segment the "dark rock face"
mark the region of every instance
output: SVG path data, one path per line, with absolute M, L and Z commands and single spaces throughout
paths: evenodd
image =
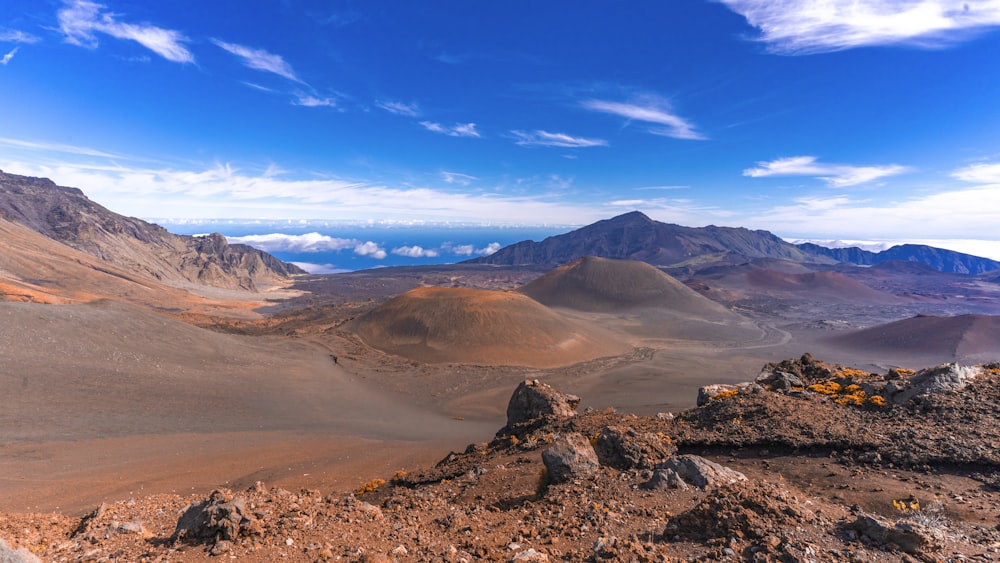
M 599 467 L 599 462 L 596 454 L 588 439 L 580 433 L 570 433 L 556 439 L 555 443 L 548 449 L 542 452 L 542 459 L 552 483 L 562 483 L 578 477 L 585 477 L 595 472 Z
M 853 247 L 832 249 L 809 243 L 796 245 L 805 252 L 817 256 L 829 257 L 841 262 L 867 266 L 881 264 L 892 261 L 909 261 L 924 264 L 945 273 L 979 274 L 1000 269 L 1000 262 L 958 252 L 922 245 L 905 244 L 896 246 L 880 252 L 873 252 Z
M 507 409 L 507 428 L 512 428 L 518 425 L 545 419 L 555 420 L 573 417 L 580 402 L 580 397 L 560 392 L 548 385 L 535 380 L 524 380 L 515 390 L 509 402 Z
M 229 490 L 215 490 L 207 500 L 190 506 L 179 519 L 173 537 L 174 541 L 183 540 L 195 542 L 209 540 L 217 542 L 224 541 L 235 541 L 238 537 L 259 533 L 259 527 L 254 516 L 250 514 L 242 497 L 234 497 Z
M 635 468 L 642 469 L 652 469 L 663 460 L 668 458 L 676 452 L 676 448 L 669 442 L 669 438 L 646 432 L 639 432 L 634 429 L 610 426 L 603 429 L 597 439 L 595 449 L 601 464 L 623 470 Z
M 0 219 L 20 223 L 43 235 L 112 264 L 165 281 L 191 282 L 225 288 L 255 290 L 260 283 L 272 283 L 289 275 L 306 273 L 296 266 L 282 262 L 271 255 L 244 245 L 228 245 L 224 237 L 218 234 L 201 237 L 174 235 L 160 226 L 117 214 L 89 200 L 79 189 L 57 186 L 51 180 L 7 174 L 0 171 Z
M 492 255 L 468 261 L 474 263 L 513 265 L 532 264 L 556 266 L 587 256 L 618 259 L 637 260 L 660 266 L 674 265 L 696 257 L 708 255 L 783 258 L 802 262 L 807 261 L 832 263 L 832 260 L 810 255 L 766 231 L 751 231 L 746 229 L 714 226 L 694 228 L 658 222 L 637 211 L 598 222 L 563 235 L 550 237 L 540 242 L 525 241 L 503 248 Z

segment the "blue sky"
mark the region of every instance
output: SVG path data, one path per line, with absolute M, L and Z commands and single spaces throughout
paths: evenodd
M 4 0 L 0 6 L 0 170 L 52 178 L 121 213 L 149 219 L 257 219 L 542 225 L 580 225 L 638 208 L 655 219 L 693 226 L 713 224 L 766 229 L 786 238 L 921 241 L 955 240 L 982 255 L 998 254 L 1000 233 L 1000 1 L 823 1 L 764 0 L 421 2 L 272 0 L 268 1 Z

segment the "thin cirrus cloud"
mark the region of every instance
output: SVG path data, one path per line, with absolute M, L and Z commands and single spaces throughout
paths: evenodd
M 33 44 L 38 42 L 41 40 L 38 36 L 19 30 L 0 30 L 0 43 L 16 43 Z
M 68 43 L 89 48 L 96 48 L 99 43 L 97 35 L 99 33 L 119 39 L 134 41 L 169 61 L 180 63 L 195 63 L 195 57 L 185 45 L 188 39 L 178 31 L 166 29 L 148 24 L 135 24 L 119 21 L 114 13 L 104 11 L 106 6 L 86 0 L 66 0 L 65 5 L 57 14 L 60 30 Z
M 422 121 L 418 123 L 429 131 L 455 137 L 466 137 L 477 138 L 481 137 L 480 133 L 476 130 L 476 123 L 460 123 L 449 126 L 435 122 L 427 121 Z
M 849 187 L 869 182 L 886 177 L 900 174 L 909 171 L 909 167 L 894 164 L 879 166 L 857 166 L 819 163 L 815 156 L 797 156 L 756 163 L 757 167 L 744 170 L 742 175 L 755 178 L 768 177 L 793 176 L 807 176 L 819 178 L 832 187 Z
M 409 104 L 401 102 L 386 100 L 376 100 L 375 105 L 384 110 L 390 113 L 411 117 L 416 117 L 420 115 L 420 110 L 418 105 L 414 103 Z
M 300 94 L 292 104 L 305 107 L 337 107 L 337 101 L 333 98 L 327 98 L 308 95 Z
M 240 58 L 245 66 L 257 70 L 272 73 L 292 81 L 302 83 L 293 70 L 290 64 L 285 61 L 281 56 L 269 52 L 265 50 L 228 42 L 217 39 L 212 39 L 213 43 L 224 50 Z
M 671 106 L 667 101 L 655 96 L 644 96 L 639 99 L 629 103 L 595 99 L 586 100 L 581 103 L 582 107 L 591 111 L 624 117 L 630 121 L 636 121 L 651 124 L 648 133 L 679 139 L 694 140 L 703 140 L 707 138 L 697 131 L 692 123 L 673 113 Z
M 512 130 L 511 132 L 516 139 L 515 144 L 522 146 L 542 146 L 568 148 L 577 148 L 607 146 L 608 142 L 602 139 L 579 137 L 575 137 L 562 133 L 553 133 L 542 130 L 537 130 L 530 132 L 518 130 Z
M 972 37 L 988 28 L 1000 26 L 1000 4 L 995 0 L 970 0 L 963 2 L 943 0 L 877 0 L 862 2 L 854 0 L 829 0 L 822 2 L 811 0 L 719 0 L 733 11 L 743 16 L 750 25 L 760 30 L 759 41 L 766 43 L 772 52 L 791 55 L 830 52 L 865 46 L 907 44 L 927 48 L 943 48 Z
M 424 129 L 452 137 L 472 137 L 476 138 L 480 137 L 479 131 L 476 131 L 476 123 L 457 123 L 450 126 L 441 124 L 434 121 L 421 121 L 420 124 Z
M 448 184 L 460 185 L 466 187 L 470 186 L 473 182 L 478 180 L 480 178 L 466 174 L 441 170 L 440 174 L 443 181 Z

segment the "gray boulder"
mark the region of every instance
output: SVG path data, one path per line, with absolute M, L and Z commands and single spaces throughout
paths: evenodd
M 558 437 L 550 448 L 542 452 L 542 460 L 547 470 L 550 481 L 554 483 L 562 483 L 577 477 L 584 477 L 592 474 L 598 470 L 599 462 L 594 449 L 586 437 L 578 433 L 572 433 Z
M 615 426 L 610 426 L 602 429 L 594 447 L 601 464 L 623 470 L 635 468 L 642 469 L 653 469 L 656 465 L 676 452 L 676 447 L 669 443 L 669 439 L 655 434 L 638 432 L 632 428 L 623 428 Z
M 905 553 L 916 554 L 931 552 L 940 550 L 942 546 L 935 535 L 934 531 L 923 525 L 914 522 L 900 521 L 893 525 L 875 516 L 860 514 L 855 521 L 847 525 L 848 529 L 854 531 L 861 537 L 879 546 L 896 548 Z
M 16 550 L 10 548 L 4 539 L 0 539 L 0 562 L 5 563 L 42 563 L 39 558 L 23 547 L 21 547 Z
M 675 471 L 668 469 L 656 469 L 653 473 L 649 481 L 641 485 L 643 489 L 654 490 L 677 489 L 684 490 L 688 490 L 689 486 Z
M 654 479 L 658 478 L 656 473 L 665 472 L 659 479 L 665 479 L 667 483 L 674 482 L 678 479 L 685 483 L 703 489 L 747 480 L 746 476 L 740 472 L 731 469 L 696 455 L 681 455 L 669 459 L 657 465 L 654 474 Z
M 983 372 L 979 366 L 962 366 L 958 364 L 952 363 L 922 370 L 908 379 L 905 383 L 892 381 L 887 388 L 887 394 L 891 395 L 892 401 L 897 404 L 903 404 L 914 398 L 946 392 L 956 392 L 962 390 L 974 379 Z
M 552 387 L 537 380 L 525 380 L 515 390 L 509 402 L 507 409 L 507 427 L 536 421 L 540 419 L 564 419 L 574 416 L 580 401 L 579 397 L 557 391 Z
M 805 383 L 799 376 L 789 372 L 775 369 L 764 369 L 756 379 L 755 382 L 765 388 L 777 391 L 790 391 L 795 387 L 801 388 L 805 387 Z
M 206 540 L 218 542 L 235 540 L 239 537 L 259 533 L 259 525 L 254 516 L 247 511 L 245 498 L 235 497 L 227 490 L 215 490 L 208 499 L 199 503 L 190 505 L 179 519 L 172 540 L 201 541 Z

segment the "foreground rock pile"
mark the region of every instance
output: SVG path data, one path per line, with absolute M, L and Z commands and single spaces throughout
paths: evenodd
M 524 381 L 512 395 L 507 424 L 490 442 L 472 445 L 423 470 L 359 480 L 357 491 L 341 493 L 271 489 L 260 483 L 245 491 L 216 490 L 206 497 L 151 496 L 103 506 L 81 519 L 57 515 L 7 515 L 0 518 L 0 561 L 403 561 L 618 561 L 732 560 L 757 561 L 1000 561 L 1000 420 L 1000 365 L 939 367 L 915 373 L 903 369 L 875 375 L 816 361 L 808 356 L 767 366 L 753 383 L 703 390 L 702 406 L 671 416 L 644 418 L 608 410 L 577 413 L 578 400 L 537 381 Z

